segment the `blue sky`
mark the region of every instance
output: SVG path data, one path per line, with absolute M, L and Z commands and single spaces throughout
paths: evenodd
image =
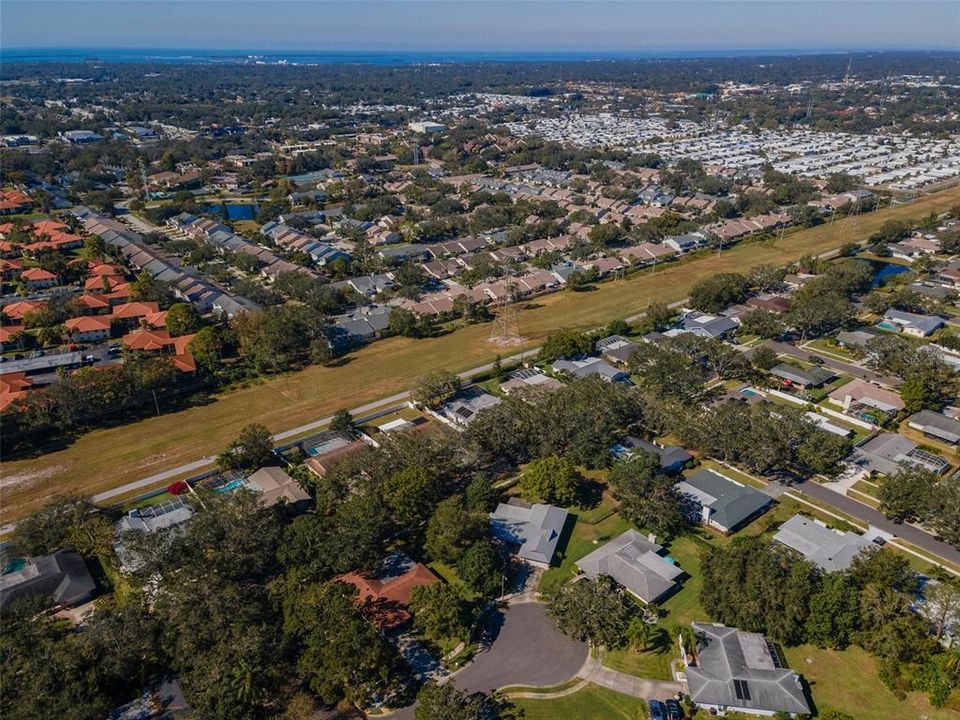
M 511 0 L 507 1 L 455 0 L 425 2 L 418 0 L 259 0 L 152 0 L 143 3 L 126 0 L 2 0 L 0 7 L 0 46 L 5 47 L 157 48 L 338 51 L 405 50 L 480 52 L 718 50 L 755 49 L 960 49 L 960 0 L 929 2 L 925 0 L 658 0 L 584 1 L 572 0 Z

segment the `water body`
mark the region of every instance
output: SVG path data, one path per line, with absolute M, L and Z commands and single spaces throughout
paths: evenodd
M 7 48 L 0 51 L 0 59 L 4 62 L 36 63 L 41 62 L 59 63 L 236 64 L 334 65 L 339 64 L 404 65 L 441 63 L 599 61 L 697 58 L 714 57 L 764 57 L 830 54 L 822 51 L 796 49 L 762 50 L 618 52 L 614 51 L 480 52 L 436 51 L 351 51 L 335 53 L 328 52 L 292 51 L 181 49 L 83 48 Z
M 873 270 L 873 276 L 872 287 L 880 287 L 896 276 L 910 271 L 909 267 L 898 264 L 873 260 L 860 260 L 866 262 Z
M 244 220 L 255 220 L 257 212 L 257 206 L 252 204 L 229 204 L 227 205 L 208 205 L 203 207 L 204 214 L 213 215 L 222 218 L 225 209 L 228 221 Z

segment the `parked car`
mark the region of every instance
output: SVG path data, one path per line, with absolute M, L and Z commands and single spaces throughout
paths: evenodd
M 659 700 L 651 699 L 648 702 L 650 720 L 666 720 L 666 717 L 663 705 Z
M 664 704 L 666 709 L 666 714 L 667 720 L 682 720 L 684 716 L 682 707 L 680 705 L 676 700 L 671 698 L 666 700 Z
M 820 357 L 815 355 L 811 355 L 810 357 L 810 361 L 818 365 L 823 365 L 825 361 Z

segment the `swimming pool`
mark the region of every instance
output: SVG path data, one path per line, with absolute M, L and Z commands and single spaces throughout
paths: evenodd
M 2 571 L 3 575 L 14 573 L 23 569 L 27 564 L 27 559 L 20 557 L 16 557 L 9 560 Z
M 237 478 L 219 487 L 215 488 L 215 492 L 222 493 L 230 492 L 246 485 L 246 480 L 241 478 Z

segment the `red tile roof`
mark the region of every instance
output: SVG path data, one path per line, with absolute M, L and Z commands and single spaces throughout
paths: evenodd
M 353 585 L 358 591 L 357 603 L 366 616 L 383 629 L 392 629 L 404 623 L 411 616 L 406 608 L 409 603 L 413 588 L 420 586 L 429 586 L 439 581 L 435 574 L 422 563 L 413 563 L 411 568 L 405 573 L 382 580 L 368 573 L 348 573 L 337 578 L 338 581 Z

